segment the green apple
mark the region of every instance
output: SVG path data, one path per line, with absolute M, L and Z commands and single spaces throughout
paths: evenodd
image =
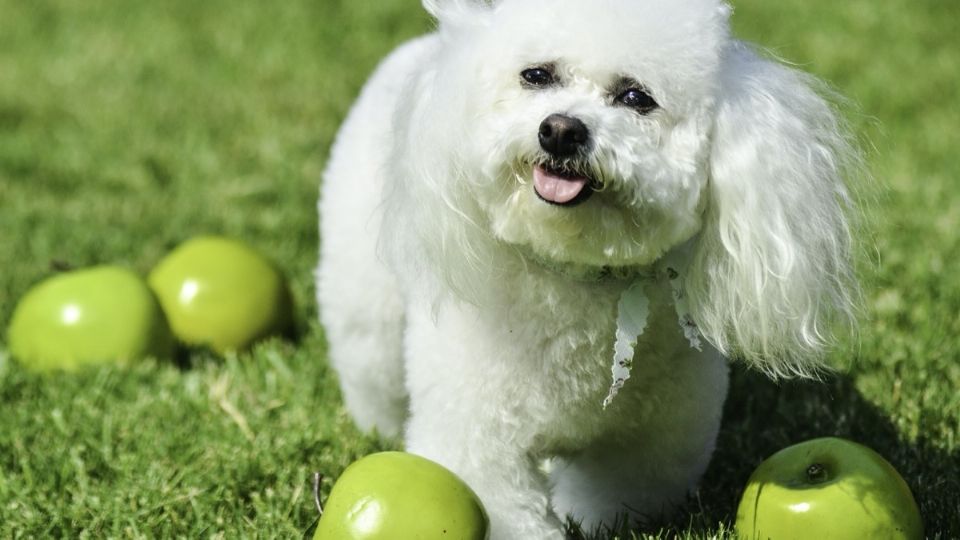
M 220 353 L 244 349 L 259 339 L 288 330 L 292 322 L 292 304 L 289 289 L 281 272 L 267 259 L 244 243 L 226 238 L 209 236 L 194 238 L 182 244 L 166 256 L 148 276 L 148 282 L 156 293 L 176 336 L 186 344 L 207 346 Z
M 106 362 L 128 363 L 149 356 L 163 358 L 172 355 L 174 341 L 161 309 L 144 280 L 132 271 L 114 266 L 101 266 L 61 274 L 43 281 L 27 292 L 13 312 L 8 335 L 11 354 L 29 368 L 41 371 L 57 369 L 71 370 L 84 365 Z
M 332 489 L 313 538 L 319 540 L 485 540 L 489 534 L 488 517 L 477 495 L 457 476 L 439 464 L 419 456 L 401 452 L 382 452 L 367 456 L 351 464 L 340 477 Z
M 829 437 L 810 440 L 781 450 L 762 463 L 750 478 L 737 510 L 736 527 L 740 538 L 748 539 L 803 540 L 923 539 L 923 529 L 918 507 L 906 483 L 890 463 L 871 449 L 845 439 Z

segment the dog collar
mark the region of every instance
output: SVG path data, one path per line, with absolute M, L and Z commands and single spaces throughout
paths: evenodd
M 523 257 L 553 274 L 578 282 L 585 283 L 633 282 L 640 280 L 655 280 L 657 273 L 656 269 L 650 266 L 615 266 L 607 265 L 598 267 L 593 265 L 555 261 L 542 257 L 530 250 L 526 250 Z

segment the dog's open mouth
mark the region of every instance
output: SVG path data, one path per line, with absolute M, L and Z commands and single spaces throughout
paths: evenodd
M 533 183 L 534 189 L 539 198 L 548 203 L 561 206 L 572 206 L 582 203 L 594 193 L 593 180 L 575 171 L 553 168 L 547 165 L 533 165 Z

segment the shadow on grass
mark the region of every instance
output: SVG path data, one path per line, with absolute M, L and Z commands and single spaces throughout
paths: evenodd
M 172 357 L 170 358 L 172 365 L 182 372 L 191 371 L 204 362 L 222 362 L 224 355 L 207 345 L 193 345 L 178 343 L 175 348 Z M 298 349 L 306 338 L 309 331 L 309 327 L 306 321 L 297 320 L 275 335 L 262 337 L 256 340 L 244 350 L 255 350 L 258 346 L 271 340 L 280 340 Z
M 864 444 L 884 456 L 905 478 L 919 505 L 928 538 L 960 538 L 960 518 L 958 514 L 960 491 L 960 452 L 949 453 L 937 448 L 922 436 L 912 443 L 901 435 L 885 413 L 862 396 L 850 376 L 836 375 L 822 382 L 806 381 L 773 382 L 760 374 L 737 367 L 732 370 L 731 387 L 725 408 L 723 424 L 713 459 L 700 484 L 700 488 L 676 521 L 660 524 L 670 538 L 685 531 L 713 533 L 721 522 L 732 527 L 741 493 L 752 471 L 765 459 L 782 448 L 816 437 L 839 436 Z

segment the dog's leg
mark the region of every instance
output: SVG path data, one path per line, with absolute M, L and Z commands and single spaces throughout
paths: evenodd
M 601 525 L 611 526 L 626 518 L 632 525 L 637 521 L 644 523 L 670 514 L 681 504 L 707 467 L 715 444 L 728 382 L 727 368 L 724 359 L 713 355 L 699 357 L 691 354 L 689 358 L 667 360 L 676 370 L 671 381 L 663 380 L 646 388 L 639 399 L 645 399 L 647 404 L 662 404 L 647 408 L 648 413 L 641 413 L 642 406 L 635 406 L 636 418 L 624 418 L 624 432 L 598 440 L 571 457 L 553 459 L 550 469 L 553 508 L 559 517 L 569 516 L 582 525 L 584 531 L 592 532 Z M 639 386 L 643 380 L 629 381 Z
M 318 299 L 329 348 L 330 363 L 338 373 L 345 404 L 358 426 L 365 431 L 376 429 L 383 435 L 391 437 L 399 435 L 406 415 L 406 394 L 404 386 L 402 354 L 403 306 L 396 281 L 375 254 L 376 239 L 375 232 L 380 218 L 372 212 L 345 212 L 344 208 L 356 209 L 363 206 L 361 190 L 343 190 L 331 183 L 325 186 L 322 214 L 324 230 L 321 261 L 318 270 Z M 328 176 L 332 183 L 339 178 Z
M 435 415 L 414 413 L 407 429 L 407 451 L 424 456 L 441 464 L 453 471 L 472 487 L 485 506 L 491 521 L 491 540 L 564 540 L 561 523 L 550 508 L 547 481 L 534 460 L 528 456 L 518 454 L 515 446 L 491 440 L 499 430 L 500 426 L 481 426 L 473 422 L 467 427 L 460 423 L 470 421 L 455 419 L 438 409 Z M 461 424 L 457 426 L 440 427 L 449 423 Z M 438 429 L 445 435 L 438 438 Z
M 538 432 L 524 403 L 531 394 L 524 381 L 530 379 L 528 374 L 518 374 L 517 363 L 504 360 L 503 356 L 510 355 L 511 347 L 486 332 L 476 313 L 465 305 L 447 306 L 434 315 L 428 304 L 408 312 L 406 346 L 411 415 L 405 431 L 406 450 L 438 462 L 453 471 L 472 487 L 484 503 L 491 521 L 491 540 L 564 540 L 561 524 L 550 508 L 548 480 L 529 453 Z
M 377 430 L 382 436 L 395 437 L 400 435 L 407 412 L 407 399 L 404 383 L 402 356 L 402 337 L 403 311 L 396 287 L 390 275 L 374 267 L 357 265 L 349 268 L 321 268 L 325 273 L 322 279 L 329 285 L 321 296 L 323 311 L 322 316 L 329 346 L 329 359 L 338 374 L 345 405 L 359 428 L 365 431 Z

